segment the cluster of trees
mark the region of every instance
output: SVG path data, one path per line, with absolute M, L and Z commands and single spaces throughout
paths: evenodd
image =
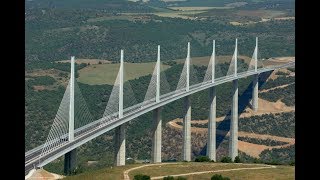
M 251 132 L 261 134 L 268 134 L 277 136 L 288 137 L 295 137 L 295 113 L 293 112 L 289 112 L 285 113 L 269 114 L 264 114 L 260 116 L 254 116 L 242 118 L 239 119 L 239 131 Z
M 56 69 L 61 71 L 70 72 L 70 63 L 68 62 L 63 62 L 65 63 L 59 62 L 54 62 L 42 61 L 38 61 L 36 62 L 26 62 L 25 70 L 28 72 L 29 71 L 35 70 L 38 69 L 44 70 L 51 69 Z M 77 70 L 79 70 L 87 66 L 89 64 L 83 63 L 79 64 L 75 63 L 75 68 L 76 74 L 78 74 Z
M 130 1 L 124 0 L 96 0 L 93 2 L 89 0 L 70 0 L 66 1 L 52 0 L 33 0 L 31 1 L 26 1 L 26 4 L 25 9 L 28 10 L 37 9 L 56 10 L 75 9 L 79 11 L 88 10 L 93 10 L 111 13 L 130 12 L 152 12 L 155 10 L 143 3 L 135 3 Z
M 271 140 L 273 139 L 259 139 L 255 138 L 243 137 L 238 137 L 238 141 L 239 140 L 247 142 L 256 144 L 260 144 L 268 146 L 275 146 L 287 144 L 286 142 Z
M 45 86 L 54 84 L 56 81 L 53 77 L 49 76 L 39 76 L 37 77 L 33 77 L 27 80 L 27 86 L 30 87 L 34 86 L 35 85 L 43 85 Z
M 172 176 L 166 176 L 168 177 L 164 177 L 163 180 L 187 180 L 187 178 L 180 176 L 179 176 L 176 178 L 175 178 Z
M 261 90 L 266 89 L 274 88 L 275 87 L 288 84 L 296 82 L 295 81 L 295 77 L 293 76 L 281 76 L 283 75 L 280 76 L 275 79 L 271 79 L 269 80 L 260 87 Z M 280 73 L 276 74 L 279 75 L 279 74 Z
M 295 106 L 295 84 L 292 84 L 283 88 L 279 88 L 268 91 L 269 92 L 260 93 L 259 96 L 263 99 L 273 102 L 275 102 L 280 99 L 284 103 L 288 106 Z
M 225 177 L 219 174 L 216 174 L 212 176 L 211 179 L 212 180 L 230 180 L 230 178 L 229 177 Z
M 285 76 L 291 74 L 286 72 L 280 71 L 278 71 L 274 74 L 281 76 Z
M 293 145 L 286 147 L 277 149 L 267 150 L 262 151 L 260 155 L 260 158 L 262 161 L 277 164 L 294 164 L 295 160 L 295 145 Z

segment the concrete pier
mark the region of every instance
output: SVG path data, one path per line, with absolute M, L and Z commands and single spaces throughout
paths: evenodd
M 184 106 L 185 114 L 183 122 L 183 160 L 187 161 L 191 161 L 191 107 L 190 96 L 186 96 L 184 100 Z
M 235 157 L 238 156 L 238 80 L 236 79 L 237 80 L 233 80 L 233 93 L 232 110 L 231 115 L 230 130 L 229 149 L 229 156 L 234 162 Z
M 207 150 L 207 156 L 212 160 L 216 161 L 216 91 L 215 87 L 211 87 L 209 91 L 209 99 L 210 105 L 209 114 L 208 129 L 208 133 Z
M 65 154 L 64 159 L 64 174 L 68 175 L 71 174 L 72 171 L 75 170 L 76 166 L 76 149 L 73 149 L 73 150 Z
M 161 163 L 161 151 L 162 139 L 161 135 L 162 129 L 161 110 L 161 108 L 156 108 L 158 109 L 153 110 L 153 125 L 152 148 L 152 152 L 151 156 L 153 164 L 154 163 Z
M 115 128 L 115 162 L 115 166 L 121 166 L 125 165 L 125 156 L 126 152 L 125 145 L 125 124 L 123 124 Z
M 254 75 L 253 76 L 253 84 L 252 99 L 252 108 L 256 113 L 258 109 L 258 80 L 259 76 L 260 75 L 256 74 Z

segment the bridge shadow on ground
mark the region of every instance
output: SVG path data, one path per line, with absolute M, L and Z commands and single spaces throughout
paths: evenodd
M 252 93 L 253 89 L 252 86 L 253 82 L 251 82 L 245 91 L 239 96 L 238 101 L 238 114 L 239 114 L 243 113 L 247 106 L 251 107 L 250 100 L 251 102 L 252 97 Z M 226 137 L 227 134 L 230 130 L 230 125 L 231 109 L 226 115 L 225 119 L 222 120 L 217 127 L 217 130 L 222 130 L 225 132 L 222 134 L 216 135 L 216 149 L 218 149 L 218 148 Z M 258 83 L 259 81 L 258 85 L 259 89 L 266 81 L 269 77 L 273 71 L 270 71 L 262 73 L 259 76 Z M 206 155 L 207 145 L 207 143 L 202 149 L 199 154 L 194 153 L 196 154 L 194 155 Z

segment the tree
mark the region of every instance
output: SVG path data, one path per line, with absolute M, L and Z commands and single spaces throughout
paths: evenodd
M 230 157 L 226 156 L 222 158 L 221 161 L 221 162 L 226 163 L 231 163 L 232 161 L 232 159 Z
M 228 177 L 223 177 L 223 176 L 219 174 L 216 174 L 212 176 L 211 179 L 212 180 L 230 180 L 230 178 Z
M 239 157 L 240 156 L 236 156 L 234 162 L 237 163 L 241 163 L 241 161 Z
M 174 180 L 174 177 L 172 176 L 166 176 L 168 177 L 164 177 L 163 180 Z
M 184 177 L 180 177 L 180 176 L 176 179 L 179 180 L 186 180 L 188 179 Z
M 210 160 L 208 156 L 198 156 L 197 158 L 196 156 L 195 162 L 210 162 Z
M 150 180 L 150 176 L 145 175 L 141 174 L 138 174 L 134 176 L 134 180 Z

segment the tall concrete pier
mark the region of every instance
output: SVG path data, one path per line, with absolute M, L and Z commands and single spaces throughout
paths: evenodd
M 76 149 L 73 149 L 73 150 L 65 154 L 64 159 L 64 174 L 68 175 L 69 174 L 74 170 L 75 170 L 76 164 Z
M 258 80 L 259 76 L 260 75 L 257 74 L 253 75 L 253 84 L 252 99 L 252 109 L 256 112 L 258 109 Z
M 238 80 L 236 79 L 237 80 L 233 80 L 233 95 L 232 108 L 231 115 L 230 130 L 229 149 L 229 156 L 234 162 L 235 157 L 238 156 Z
M 216 161 L 216 91 L 215 86 L 214 86 L 209 89 L 209 100 L 210 106 L 209 113 L 208 132 L 207 151 L 207 156 L 212 160 Z M 211 82 L 214 83 L 215 77 L 215 40 L 213 40 L 213 48 L 211 60 L 211 71 L 212 77 Z
M 155 163 L 161 163 L 161 149 L 162 141 L 161 135 L 162 127 L 161 112 L 161 108 L 156 108 L 158 109 L 153 110 L 153 128 L 152 145 L 152 155 L 151 153 L 152 158 L 152 162 Z
M 125 124 L 123 124 L 115 128 L 115 161 L 115 166 L 121 166 L 125 165 L 125 153 L 126 155 L 125 146 Z
M 208 130 L 208 134 L 207 151 L 207 156 L 212 160 L 216 161 L 216 91 L 215 87 L 211 87 L 210 90 L 209 98 L 210 104 L 209 115 Z
M 233 88 L 232 93 L 233 97 L 232 104 L 231 116 L 230 129 L 229 150 L 229 158 L 230 156 L 233 162 L 236 156 L 238 156 L 238 79 L 234 79 L 236 80 L 233 80 Z M 237 59 L 238 53 L 237 44 L 237 40 L 236 38 L 235 50 L 234 55 L 235 53 L 234 70 L 234 77 L 237 77 Z
M 184 99 L 184 110 L 185 114 L 183 122 L 183 160 L 187 161 L 191 161 L 191 107 L 190 96 L 186 96 Z

